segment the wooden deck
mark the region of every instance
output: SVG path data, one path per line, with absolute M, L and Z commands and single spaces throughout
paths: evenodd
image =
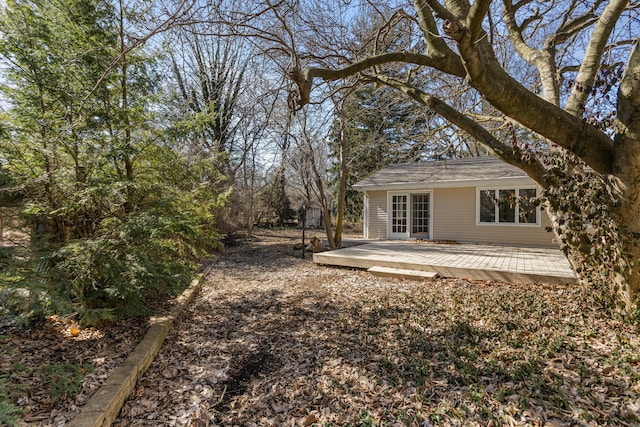
M 441 244 L 419 241 L 382 241 L 358 245 L 334 251 L 315 253 L 313 259 L 315 263 L 320 264 L 351 267 L 367 269 L 376 266 L 435 272 L 444 277 L 457 277 L 478 280 L 491 280 L 515 283 L 577 283 L 577 278 L 563 254 L 557 249 L 530 248 L 490 245 L 460 244 Z

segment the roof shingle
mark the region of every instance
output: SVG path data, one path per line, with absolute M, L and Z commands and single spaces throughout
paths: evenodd
M 504 178 L 524 178 L 528 176 L 521 170 L 508 164 L 493 156 L 478 157 L 432 161 L 426 162 L 389 165 L 377 172 L 355 184 L 353 188 L 368 188 L 372 187 L 381 188 L 401 184 L 417 184 L 426 185 L 432 183 L 468 181 L 475 180 L 490 180 Z

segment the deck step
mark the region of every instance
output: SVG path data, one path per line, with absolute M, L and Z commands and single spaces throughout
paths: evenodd
M 438 275 L 437 273 L 428 271 L 413 270 L 379 266 L 374 266 L 366 270 L 375 275 L 385 277 L 394 277 L 406 279 L 421 280 L 427 280 L 431 281 L 435 279 Z

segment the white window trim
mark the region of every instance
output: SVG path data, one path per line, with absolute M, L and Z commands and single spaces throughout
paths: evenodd
M 369 238 L 369 196 L 365 191 L 364 195 L 363 202 L 363 238 L 366 240 L 370 239 Z
M 434 199 L 433 190 L 421 190 L 417 191 L 387 191 L 387 239 L 405 239 L 407 240 L 411 238 L 411 217 L 412 219 L 411 195 L 422 194 L 429 194 L 429 240 L 433 240 L 433 223 Z M 392 200 L 393 196 L 397 196 L 399 195 L 403 195 L 407 196 L 407 231 L 404 233 L 392 233 L 393 222 L 392 219 L 393 212 L 392 207 Z
M 498 191 L 499 190 L 516 190 L 518 198 L 519 196 L 519 190 L 535 189 L 537 198 L 539 195 L 539 187 L 528 185 L 530 186 L 503 186 L 481 187 L 476 187 L 476 225 L 479 226 L 520 227 L 541 227 L 541 211 L 540 207 L 535 207 L 536 211 L 536 223 L 519 223 L 519 201 L 516 206 L 516 222 L 510 223 L 502 222 L 481 222 L 480 219 L 480 197 L 481 191 L 488 190 Z M 496 203 L 496 210 L 495 215 L 496 221 L 498 220 L 498 207 Z

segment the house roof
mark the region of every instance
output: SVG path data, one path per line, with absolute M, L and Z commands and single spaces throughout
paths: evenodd
M 473 182 L 486 183 L 493 181 L 497 183 L 507 180 L 511 181 L 534 182 L 521 170 L 508 164 L 493 156 L 442 160 L 425 162 L 388 165 L 379 171 L 355 184 L 353 188 L 360 190 L 385 189 L 431 186 L 435 184 L 440 187 L 457 184 L 463 184 L 474 185 Z

